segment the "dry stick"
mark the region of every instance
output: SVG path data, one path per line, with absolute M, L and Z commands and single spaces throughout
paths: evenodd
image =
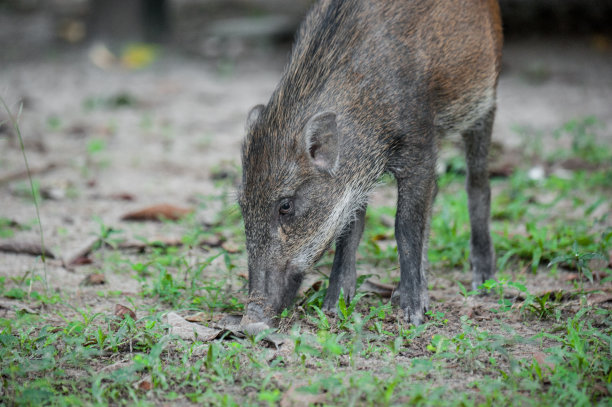
M 47 249 L 43 249 L 40 245 L 34 242 L 24 241 L 19 241 L 12 240 L 0 242 L 0 252 L 4 252 L 20 254 L 26 254 L 30 255 L 37 256 L 44 254 L 46 258 L 53 259 L 55 258 L 55 255 Z
M 110 246 L 97 237 L 92 237 L 84 242 L 83 244 L 71 252 L 63 256 L 62 259 L 63 266 L 66 268 L 74 265 L 75 261 L 82 257 L 86 257 L 99 246 Z M 130 241 L 118 243 L 115 248 L 119 250 L 143 250 L 149 247 L 153 247 L 158 245 L 178 247 L 184 244 L 180 239 L 157 239 L 157 240 L 145 242 L 137 241 Z
M 39 228 L 41 244 L 41 259 L 43 264 L 45 291 L 48 291 L 48 283 L 46 261 L 45 252 L 46 252 L 45 248 L 43 232 L 39 208 L 39 203 L 32 179 L 29 165 L 21 132 L 17 120 L 12 116 L 11 112 L 4 99 L 0 95 L 0 101 L 8 115 L 9 119 L 17 134 L 20 142 L 20 147 L 22 152 L 27 173 L 34 202 Z M 23 104 L 20 104 L 19 110 L 17 118 L 21 117 Z M 31 279 L 29 290 L 31 293 L 32 285 L 32 281 Z
M 33 175 L 43 173 L 53 169 L 58 166 L 54 163 L 49 163 L 44 166 L 40 167 L 36 167 L 29 170 L 19 171 L 9 174 L 0 177 L 0 185 L 19 179 Z

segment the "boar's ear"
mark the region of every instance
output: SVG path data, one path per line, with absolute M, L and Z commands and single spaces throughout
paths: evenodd
M 248 114 L 246 126 L 247 130 L 252 128 L 252 127 L 255 123 L 259 117 L 264 108 L 264 105 L 260 104 L 253 107 Z
M 333 174 L 337 168 L 339 160 L 339 139 L 336 120 L 336 114 L 332 112 L 323 112 L 316 114 L 310 118 L 305 127 L 304 136 L 306 149 L 308 156 L 314 165 L 318 168 Z

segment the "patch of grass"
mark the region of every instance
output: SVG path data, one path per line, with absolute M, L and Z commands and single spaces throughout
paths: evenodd
M 192 404 L 230 406 L 286 404 L 467 406 L 494 405 L 607 405 L 612 388 L 612 319 L 608 305 L 586 306 L 586 290 L 578 290 L 570 300 L 563 293 L 531 291 L 526 287 L 552 262 L 550 273 L 569 268 L 578 272 L 579 284 L 596 284 L 592 261 L 608 256 L 612 235 L 608 217 L 598 215 L 612 193 L 603 159 L 598 157 L 601 168 L 575 171 L 566 178 L 553 176 L 537 181 L 520 168 L 508 178 L 494 180 L 493 219 L 492 228 L 498 259 L 498 279 L 485 282 L 479 290 L 491 292 L 486 297 L 457 283 L 457 302 L 437 289 L 424 325 L 406 325 L 388 300 L 360 292 L 349 304 L 340 295 L 337 316 L 321 311 L 324 289 L 311 288 L 297 306 L 284 310 L 281 320 L 285 342 L 278 350 L 263 340 L 266 333 L 240 339 L 219 339 L 209 342 L 185 341 L 171 334 L 163 315 L 169 311 L 204 314 L 212 322 L 225 313 L 242 312 L 247 282 L 237 275 L 246 264 L 242 218 L 231 194 L 238 168 L 215 169 L 218 194 L 199 199 L 199 210 L 215 209 L 215 217 L 204 224 L 194 216 L 159 226 L 179 232 L 181 246 L 148 242 L 141 253 L 127 253 L 118 247 L 128 234 L 98 219 L 95 272 L 133 277 L 140 285 L 131 292 L 112 286 L 95 288 L 95 299 L 76 303 L 65 292 L 42 293 L 34 289 L 41 279 L 30 272 L 19 278 L 0 277 L 0 295 L 3 301 L 0 322 L 0 404 L 39 405 L 108 405 Z M 460 162 L 449 164 L 454 170 L 440 177 L 440 191 L 434 210 L 429 258 L 434 269 L 469 270 L 469 223 Z M 366 232 L 359 250 L 359 262 L 382 270 L 397 269 L 392 206 L 368 208 Z M 117 317 L 98 304 L 130 304 L 138 318 Z M 587 143 L 571 151 L 576 156 L 591 150 Z M 15 227 L 0 222 L 0 232 Z

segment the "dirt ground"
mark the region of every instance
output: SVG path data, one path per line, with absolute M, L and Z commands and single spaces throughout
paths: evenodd
M 99 290 L 117 290 L 127 293 L 139 292 L 139 282 L 126 273 L 106 273 L 106 286 L 86 288 L 81 284 L 86 275 L 99 269 L 101 263 L 67 267 L 63 263 L 99 234 L 101 225 L 124 231 L 122 237 L 132 242 L 139 237 L 167 239 L 180 238 L 183 231 L 181 224 L 150 222 L 129 222 L 120 219 L 124 214 L 156 204 L 169 204 L 184 208 L 197 208 L 195 218 L 204 225 L 212 223 L 219 210 L 218 201 L 203 207 L 204 197 L 220 193 L 217 180 L 224 171 L 232 175 L 239 164 L 239 152 L 246 115 L 251 106 L 266 101 L 277 83 L 286 59 L 287 48 L 246 52 L 232 61 L 214 60 L 167 49 L 147 68 L 132 70 L 113 63 L 103 69 L 92 62 L 91 47 L 54 50 L 21 58 L 18 49 L 12 49 L 10 57 L 0 61 L 0 94 L 14 113 L 24 104 L 19 120 L 29 164 L 43 196 L 40 213 L 46 247 L 55 255 L 46 263 L 50 287 L 73 297 L 76 305 L 91 307 L 94 311 L 111 312 L 116 301 L 95 295 Z M 505 149 L 524 148 L 539 137 L 543 150 L 556 148 L 551 132 L 569 119 L 594 115 L 607 127 L 602 142 L 612 143 L 612 44 L 609 39 L 590 37 L 578 39 L 526 39 L 509 42 L 505 45 L 503 69 L 499 84 L 498 107 L 493 139 Z M 35 210 L 29 197 L 23 157 L 15 133 L 5 125 L 0 135 L 0 217 L 31 227 L 16 232 L 11 241 L 36 245 L 39 240 Z M 459 313 L 464 303 L 450 283 L 457 278 L 467 283 L 468 275 L 436 274 L 432 279 L 432 303 L 449 313 Z M 0 276 L 16 278 L 42 273 L 43 266 L 38 256 L 0 252 Z M 562 283 L 540 275 L 529 275 L 528 285 L 534 289 L 544 286 L 551 289 Z M 383 189 L 372 198 L 375 203 L 391 205 L 394 194 Z M 538 325 L 515 324 L 526 336 L 537 331 Z M 245 273 L 246 257 L 238 256 L 236 273 Z M 401 357 L 413 357 L 424 351 L 423 346 Z M 0 111 L 0 121 L 8 116 Z
M 211 175 L 218 168 L 239 165 L 239 152 L 246 114 L 250 107 L 267 100 L 280 76 L 286 56 L 286 50 L 243 57 L 227 69 L 217 62 L 166 51 L 151 67 L 141 70 L 128 70 L 115 65 L 103 70 L 93 64 L 86 48 L 21 60 L 5 61 L 0 67 L 0 90 L 4 99 L 15 113 L 23 102 L 20 124 L 28 159 L 42 190 L 49 198 L 42 202 L 40 210 L 46 244 L 57 257 L 65 257 L 99 230 L 99 224 L 91 219 L 96 216 L 106 225 L 152 237 L 160 232 L 158 224 L 136 224 L 120 221 L 122 215 L 152 204 L 165 203 L 191 208 L 198 196 L 215 194 L 215 182 Z M 593 115 L 606 125 L 606 137 L 612 127 L 612 45 L 597 45 L 592 38 L 580 40 L 535 40 L 506 43 L 503 68 L 499 85 L 498 108 L 493 140 L 508 147 L 523 147 L 533 137 L 541 136 L 543 148 L 554 148 L 553 130 L 569 119 Z M 34 208 L 24 195 L 26 177 L 0 183 L 0 216 L 28 225 L 35 219 Z M 14 132 L 7 130 L 0 134 L 0 180 L 7 180 L 26 169 Z M 40 266 L 35 257 L 1 253 L 0 275 L 12 275 Z M 81 277 L 58 266 L 49 268 L 51 284 L 65 288 L 80 281 Z M 123 97 L 128 99 L 125 107 L 86 106 Z M 37 228 L 15 235 L 18 240 L 37 241 Z M 88 142 L 99 139 L 104 146 L 100 151 L 88 152 Z M 197 213 L 204 219 L 214 215 L 214 208 Z M 516 128 L 528 128 L 532 131 L 523 137 Z M 131 195 L 132 201 L 121 200 L 121 193 Z

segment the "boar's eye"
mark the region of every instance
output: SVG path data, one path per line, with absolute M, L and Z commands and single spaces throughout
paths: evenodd
M 279 213 L 282 215 L 288 215 L 293 213 L 294 209 L 293 201 L 290 199 L 285 199 L 281 201 L 279 208 Z

